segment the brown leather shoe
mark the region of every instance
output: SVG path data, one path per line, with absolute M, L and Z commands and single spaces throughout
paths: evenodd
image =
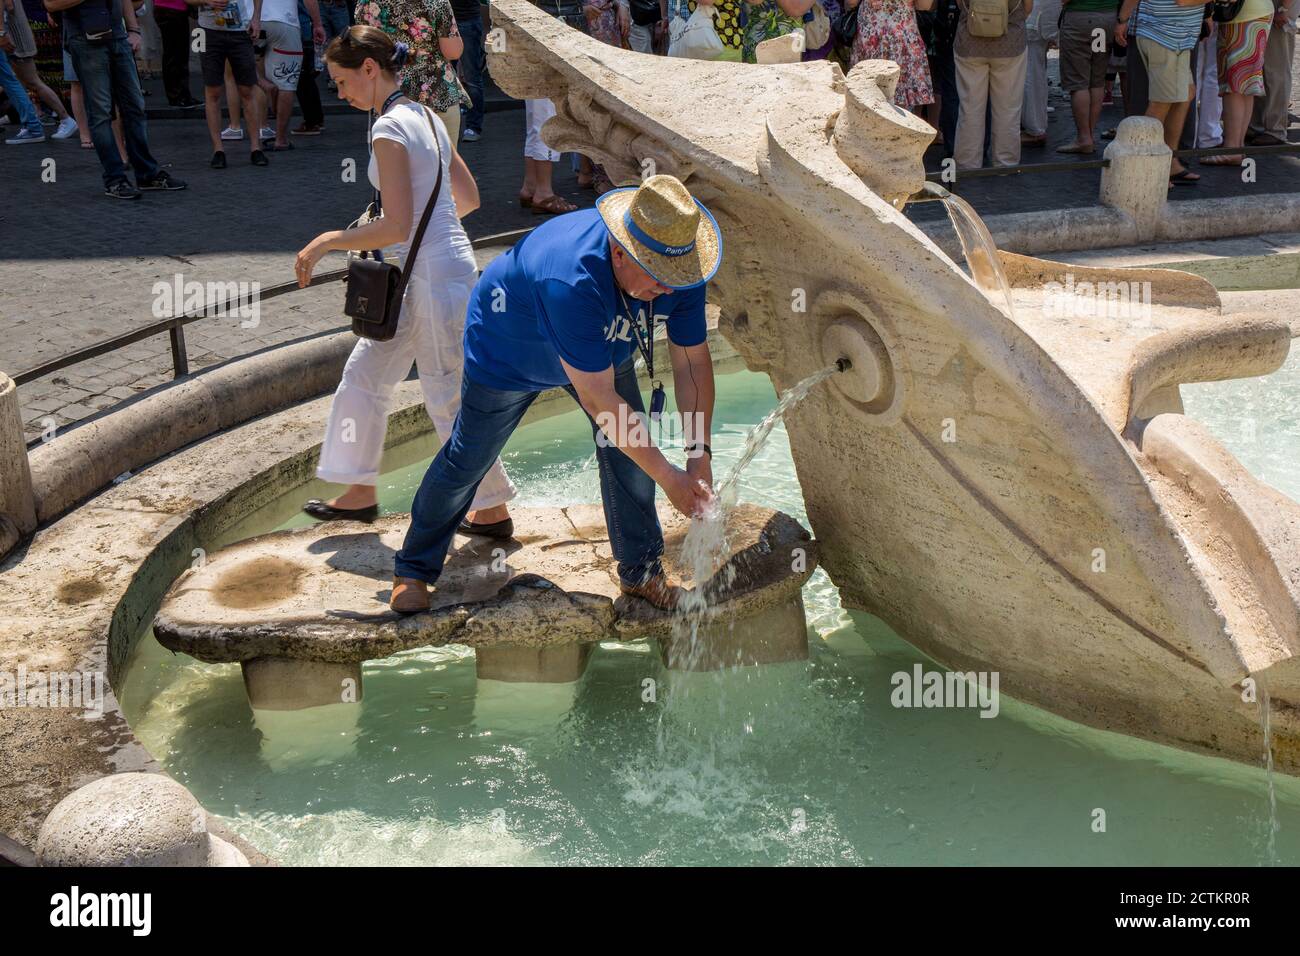
M 427 611 L 430 606 L 429 592 L 426 582 L 416 579 L 404 577 L 394 577 L 390 601 L 391 609 L 402 614 L 412 614 Z
M 620 586 L 622 593 L 641 598 L 663 610 L 674 610 L 685 591 L 680 587 L 670 584 L 666 574 L 661 573 L 634 587 L 620 581 Z

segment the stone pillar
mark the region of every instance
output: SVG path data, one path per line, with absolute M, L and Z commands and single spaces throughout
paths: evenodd
M 343 703 L 359 703 L 362 697 L 361 662 L 328 662 L 270 657 L 261 657 L 241 662 L 246 691 L 253 709 L 276 710 L 294 710 Z
M 738 619 L 726 617 L 700 626 L 696 634 L 681 633 L 659 640 L 664 662 L 670 670 L 709 671 L 730 667 L 804 660 L 808 657 L 807 627 L 801 591 L 796 591 L 792 597 L 757 614 Z
M 1100 203 L 1127 214 L 1135 224 L 1137 240 L 1147 241 L 1157 237 L 1167 201 L 1171 154 L 1163 139 L 1163 124 L 1152 117 L 1132 116 L 1121 121 L 1115 138 L 1105 150 L 1104 156 L 1111 164 L 1101 172 Z
M 479 679 L 515 682 L 564 683 L 578 680 L 585 671 L 592 645 L 585 641 L 548 647 L 506 646 L 475 647 L 477 675 Z
M 23 538 L 35 530 L 37 524 L 31 478 L 16 386 L 9 377 L 0 372 L 0 557 L 4 556 Z

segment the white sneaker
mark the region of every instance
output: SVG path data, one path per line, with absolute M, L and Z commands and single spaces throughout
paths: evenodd
M 57 140 L 61 140 L 69 138 L 78 132 L 78 125 L 75 119 L 71 116 L 66 116 L 59 124 L 57 128 L 50 136 L 51 139 Z
M 465 129 L 462 133 L 462 138 L 466 141 L 472 142 L 480 140 L 482 134 L 471 129 Z
M 15 136 L 5 140 L 6 144 L 14 145 L 32 143 L 38 143 L 45 142 L 47 137 L 44 132 L 36 133 L 24 128 Z
M 275 139 L 277 134 L 275 128 L 270 126 L 263 126 L 260 131 L 260 136 L 262 140 Z
M 220 133 L 220 139 L 224 141 L 234 141 L 243 140 L 245 136 L 244 132 L 242 128 L 237 129 L 228 127 Z

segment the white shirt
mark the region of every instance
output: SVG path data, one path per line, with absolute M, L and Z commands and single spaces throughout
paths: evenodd
M 200 26 L 209 29 L 234 31 L 247 29 L 253 13 L 253 0 L 232 0 L 227 8 L 219 11 L 205 5 L 198 9 L 198 22 Z
M 299 23 L 297 0 L 263 0 L 260 17 L 262 22 L 278 22 L 298 27 Z
M 391 261 L 394 254 L 403 262 L 406 250 L 414 236 L 433 189 L 437 175 L 437 156 L 441 157 L 442 181 L 438 200 L 423 238 L 418 255 L 418 265 L 426 276 L 459 276 L 476 267 L 473 250 L 459 218 L 452 193 L 450 166 L 452 149 L 445 126 L 435 113 L 413 102 L 390 107 L 387 113 L 375 120 L 371 132 L 371 139 L 386 139 L 401 144 L 407 151 L 411 170 L 413 206 L 410 231 L 406 243 L 384 249 L 385 258 Z M 378 164 L 372 149 L 367 176 L 376 189 L 380 188 Z M 437 145 L 435 153 L 434 129 L 437 133 Z

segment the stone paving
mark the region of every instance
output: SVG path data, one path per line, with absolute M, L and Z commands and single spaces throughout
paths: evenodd
M 365 116 L 337 108 L 335 95 L 326 91 L 326 133 L 319 137 L 294 137 L 294 151 L 271 154 L 268 169 L 248 165 L 246 143 L 227 143 L 228 170 L 208 168 L 209 148 L 202 115 L 151 109 L 150 140 L 155 156 L 191 188 L 179 193 L 149 194 L 137 202 L 114 201 L 102 196 L 99 167 L 93 151 L 79 149 L 76 139 L 33 146 L 0 146 L 0 177 L 7 201 L 0 208 L 0 322 L 0 370 L 13 375 L 99 341 L 149 325 L 166 314 L 155 312 L 155 282 L 258 282 L 263 288 L 291 280 L 294 254 L 318 232 L 347 225 L 367 204 Z M 50 427 L 63 428 L 172 378 L 170 341 L 165 333 L 24 385 L 19 391 L 29 442 Z M 188 362 L 192 372 L 244 354 L 342 327 L 340 285 L 331 284 L 266 301 L 256 328 L 233 317 L 202 320 L 186 328 Z M 484 205 L 465 221 L 472 238 L 535 225 L 542 219 L 521 209 L 514 198 L 522 175 L 523 112 L 491 88 L 483 140 L 461 144 L 462 154 L 477 178 Z M 983 215 L 1096 203 L 1100 170 L 968 179 L 958 189 Z M 1173 190 L 1172 200 L 1300 189 L 1300 157 L 1268 157 L 1260 159 L 1256 183 L 1242 183 L 1237 169 L 1198 167 L 1204 178 L 1199 187 Z M 1068 103 L 1056 82 L 1053 54 L 1049 143 L 1046 149 L 1024 149 L 1022 163 L 1058 162 L 1069 159 L 1054 150 L 1073 136 Z M 595 195 L 578 187 L 567 159 L 556 166 L 556 191 L 579 205 L 590 205 Z M 936 203 L 908 209 L 918 221 L 944 215 Z M 1105 109 L 1101 128 L 1113 127 L 1122 117 L 1118 106 Z M 150 104 L 163 103 L 157 81 L 151 81 Z M 941 153 L 932 147 L 925 165 L 937 170 Z M 356 163 L 356 181 L 344 181 L 345 162 Z M 341 256 L 325 259 L 318 272 L 340 267 Z

